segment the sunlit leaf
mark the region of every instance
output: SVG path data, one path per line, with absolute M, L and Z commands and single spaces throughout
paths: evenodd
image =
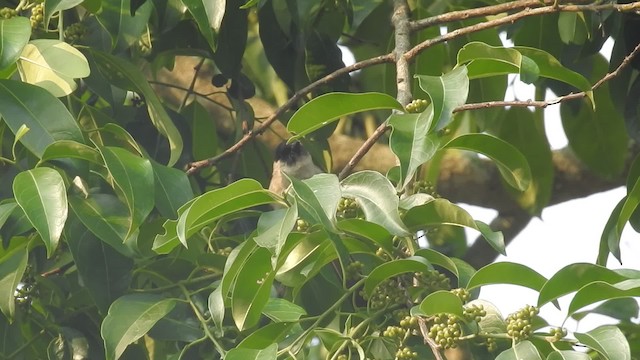
M 418 307 L 422 314 L 429 316 L 435 315 L 439 313 L 443 313 L 455 315 L 461 318 L 464 318 L 462 302 L 458 296 L 449 291 L 440 290 L 442 291 L 437 291 L 430 294 L 422 300 Z
M 32 41 L 24 47 L 18 63 L 18 67 L 22 80 L 28 83 L 39 86 L 47 90 L 57 97 L 65 96 L 71 94 L 77 87 L 75 79 L 87 77 L 90 73 L 90 69 L 87 60 L 82 53 L 67 43 L 59 40 L 47 39 L 37 39 Z
M 573 314 L 584 307 L 603 300 L 627 297 L 640 297 L 640 279 L 631 279 L 612 284 L 599 281 L 590 283 L 579 290 L 572 299 L 568 309 L 568 314 L 569 316 Z
M 236 325 L 239 330 L 243 330 L 256 324 L 260 318 L 261 313 L 269 298 L 272 283 L 276 272 L 271 270 L 271 254 L 266 248 L 258 248 L 248 259 L 238 273 L 237 277 L 231 290 L 231 314 Z
M 403 107 L 392 97 L 386 94 L 380 93 L 329 93 L 315 98 L 304 105 L 293 115 L 287 124 L 287 129 L 291 132 L 295 134 L 294 138 L 302 137 L 344 116 L 363 111 L 385 109 L 390 109 L 403 110 Z
M 504 351 L 497 356 L 495 360 L 520 360 L 524 359 L 529 360 L 542 360 L 542 358 L 536 347 L 529 341 L 525 340 L 518 343 L 514 346 Z
M 457 107 L 463 105 L 467 99 L 469 88 L 469 80 L 466 66 L 460 66 L 441 76 L 437 76 L 415 75 L 419 82 L 420 87 L 429 95 L 433 109 L 433 120 L 429 125 L 429 129 L 441 130 L 449 124 L 452 118 L 453 110 Z
M 484 155 L 492 159 L 496 164 L 502 176 L 508 184 L 521 191 L 526 190 L 531 181 L 531 172 L 526 158 L 515 147 L 504 141 L 491 135 L 475 133 L 462 135 L 455 138 L 443 146 L 443 148 L 454 148 L 476 152 Z
M 544 286 L 547 280 L 544 276 L 524 265 L 510 262 L 497 262 L 483 267 L 474 274 L 467 285 L 468 290 L 481 286 L 493 284 L 506 284 L 517 285 L 529 288 L 538 291 Z
M 291 302 L 284 299 L 276 298 L 270 298 L 266 305 L 265 305 L 263 309 L 263 313 L 268 317 L 274 321 L 279 322 L 294 322 L 298 321 L 301 317 L 307 314 L 304 308 Z
M 549 360 L 588 360 L 592 358 L 586 353 L 577 351 L 564 350 L 562 351 L 555 351 L 549 354 L 546 359 Z
M 626 338 L 620 329 L 615 326 L 606 325 L 597 328 L 586 333 L 574 333 L 575 337 L 582 343 L 595 350 L 608 360 L 630 360 L 631 358 L 629 344 Z
M 7 68 L 17 61 L 23 49 L 28 42 L 31 34 L 31 26 L 28 18 L 20 16 L 16 16 L 9 19 L 0 19 L 0 70 Z
M 48 91 L 33 85 L 11 80 L 0 80 L 0 114 L 7 125 L 15 134 L 24 124 L 30 130 L 20 138 L 20 142 L 35 155 L 40 158 L 48 146 L 58 140 L 72 140 L 80 143 L 84 142 L 82 134 L 75 120 L 64 105 Z
M 99 152 L 94 148 L 72 140 L 58 140 L 49 145 L 45 150 L 40 161 L 40 163 L 56 159 L 65 158 L 74 158 L 88 161 L 97 164 L 102 164 L 102 160 Z
M 21 172 L 14 178 L 13 189 L 16 201 L 23 210 L 30 222 L 38 232 L 45 243 L 48 257 L 52 256 L 57 246 L 68 215 L 68 210 L 66 188 L 62 176 L 54 169 L 43 167 Z
M 342 194 L 346 197 L 354 198 L 359 206 L 363 211 L 367 220 L 382 226 L 393 235 L 403 236 L 409 234 L 398 213 L 398 209 L 399 199 L 393 186 L 386 177 L 377 172 L 371 171 L 360 171 L 349 176 L 341 182 Z
M 125 350 L 127 346 L 137 340 L 148 332 L 152 328 L 155 323 L 171 311 L 176 303 L 176 299 L 170 299 L 154 294 L 130 294 L 119 298 L 111 304 L 109 311 L 101 326 L 101 335 L 104 340 L 105 350 L 105 357 L 109 360 L 114 360 L 119 358 Z
M 389 146 L 400 161 L 401 177 L 400 188 L 404 188 L 412 179 L 419 166 L 432 158 L 439 146 L 439 140 L 436 133 L 430 133 L 429 130 L 433 117 L 433 106 L 429 106 L 427 110 L 418 114 L 392 114 L 388 120 L 388 124 L 393 128 L 389 140 Z
M 274 343 L 263 349 L 259 349 L 237 348 L 231 350 L 226 354 L 225 359 L 228 360 L 244 360 L 248 359 L 263 360 L 271 360 L 277 358 L 278 344 Z
M 409 272 L 424 272 L 429 271 L 432 267 L 427 260 L 422 257 L 413 256 L 408 258 L 389 261 L 378 266 L 373 270 L 371 272 L 365 281 L 364 290 L 367 295 L 370 296 L 375 288 L 377 286 L 382 282 L 392 277 Z

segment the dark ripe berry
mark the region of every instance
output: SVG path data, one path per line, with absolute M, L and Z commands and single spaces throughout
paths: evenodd
M 222 87 L 226 84 L 228 80 L 227 77 L 222 74 L 217 74 L 213 76 L 211 80 L 212 85 L 216 87 Z

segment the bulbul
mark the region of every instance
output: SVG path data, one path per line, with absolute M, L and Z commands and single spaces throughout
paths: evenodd
M 284 191 L 289 187 L 290 183 L 283 174 L 283 172 L 292 177 L 299 179 L 307 179 L 315 175 L 323 172 L 320 168 L 315 165 L 310 155 L 298 140 L 289 144 L 284 141 L 276 148 L 274 160 L 272 176 L 269 187 L 269 190 L 279 195 L 283 195 Z

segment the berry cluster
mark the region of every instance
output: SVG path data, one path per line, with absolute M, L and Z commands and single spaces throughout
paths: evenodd
M 418 353 L 414 351 L 412 351 L 410 347 L 405 346 L 397 351 L 396 354 L 396 359 L 414 359 L 418 357 Z
M 474 321 L 478 322 L 480 321 L 482 317 L 486 316 L 486 309 L 485 311 L 483 305 L 475 304 L 470 304 L 466 306 L 465 307 L 463 311 L 463 312 L 465 320 L 470 321 Z
M 74 23 L 67 27 L 64 32 L 64 37 L 67 42 L 72 44 L 77 42 L 85 36 L 87 32 L 87 28 L 84 24 L 80 23 Z
M 419 113 L 424 111 L 427 107 L 429 103 L 427 100 L 423 99 L 415 99 L 405 107 L 406 111 L 410 113 Z
M 372 309 L 380 309 L 393 304 L 406 304 L 409 300 L 405 288 L 405 282 L 403 278 L 405 276 L 398 276 L 398 277 L 385 280 L 376 287 L 368 300 Z
M 383 331 L 382 335 L 395 341 L 398 345 L 398 349 L 396 353 L 396 359 L 412 359 L 417 358 L 418 354 L 405 344 L 407 338 L 411 335 L 415 335 L 418 327 L 418 318 L 406 315 L 399 322 L 399 326 L 389 326 Z
M 413 184 L 413 193 L 424 193 L 430 195 L 435 198 L 439 198 L 441 196 L 436 192 L 435 187 L 430 181 L 424 180 L 416 180 Z
M 563 328 L 559 327 L 555 327 L 550 330 L 550 334 L 553 338 L 553 342 L 559 341 L 565 337 L 566 335 L 567 337 L 567 330 Z
M 9 19 L 14 17 L 18 15 L 18 12 L 14 9 L 6 7 L 0 9 L 0 19 Z
M 296 225 L 295 230 L 299 232 L 306 232 L 309 228 L 309 223 L 303 219 L 299 218 L 298 218 L 296 222 Z
M 448 290 L 451 288 L 450 283 L 450 279 L 445 275 L 435 270 L 430 270 L 426 272 L 415 273 L 415 277 L 420 287 L 421 287 L 429 292 L 434 292 L 440 290 Z
M 224 248 L 220 248 L 216 250 L 216 254 L 221 255 L 227 257 L 228 257 L 231 252 L 233 249 L 230 247 L 226 247 Z
M 31 14 L 30 19 L 31 27 L 34 29 L 38 27 L 43 23 L 44 17 L 43 18 L 44 3 L 39 3 L 34 6 L 31 10 Z
M 527 305 L 521 309 L 516 312 L 509 315 L 506 320 L 507 322 L 507 334 L 512 338 L 517 341 L 519 341 L 528 338 L 531 333 L 532 329 L 531 320 L 538 314 L 539 310 L 535 306 Z
M 351 198 L 343 198 L 339 201 L 336 214 L 338 218 L 345 219 L 350 219 L 357 218 L 359 214 L 359 208 L 357 203 L 355 199 Z
M 462 336 L 462 329 L 460 323 L 459 318 L 451 314 L 439 314 L 434 317 L 433 322 L 429 330 L 428 336 L 435 341 L 436 344 L 445 349 L 457 347 L 460 336 Z
M 471 297 L 471 296 L 468 290 L 464 288 L 458 288 L 450 290 L 450 292 L 457 296 L 463 302 L 461 303 L 465 303 L 469 301 Z
M 362 271 L 364 267 L 364 264 L 360 261 L 353 261 L 347 265 L 345 270 L 347 279 L 350 280 L 356 281 L 360 279 L 362 275 Z

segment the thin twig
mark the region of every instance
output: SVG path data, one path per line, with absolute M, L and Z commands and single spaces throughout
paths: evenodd
M 554 5 L 537 8 L 528 8 L 516 13 L 492 20 L 461 28 L 452 31 L 446 34 L 426 40 L 412 48 L 404 55 L 408 61 L 412 60 L 423 51 L 437 44 L 444 42 L 472 33 L 508 24 L 513 23 L 526 17 L 561 12 L 601 11 L 604 10 L 616 10 L 622 12 L 632 11 L 640 8 L 640 1 L 627 4 L 573 5 Z
M 186 93 L 179 107 L 178 108 L 178 112 L 182 112 L 181 111 L 187 103 L 188 99 L 192 94 L 194 90 L 195 84 L 197 80 L 199 72 L 201 68 L 205 61 L 205 57 L 202 57 L 198 64 L 194 67 L 194 74 L 192 80 Z
M 440 352 L 438 344 L 432 339 L 428 335 L 428 330 L 426 324 L 426 319 L 419 317 L 418 320 L 419 328 L 423 338 L 425 344 L 427 344 L 431 349 L 434 356 L 436 360 L 444 360 Z
M 394 62 L 396 57 L 391 53 L 361 61 L 337 70 L 314 82 L 298 91 L 284 104 L 280 107 L 259 126 L 248 132 L 236 143 L 222 153 L 214 157 L 188 164 L 186 172 L 191 175 L 204 167 L 211 166 L 228 157 L 240 149 L 252 139 L 261 134 L 286 111 L 290 109 L 295 104 L 307 94 L 319 86 L 327 83 L 343 75 L 368 67 L 375 65 Z
M 408 60 L 403 56 L 411 47 L 410 39 L 409 16 L 409 7 L 406 0 L 394 0 L 394 8 L 391 20 L 394 27 L 395 41 L 394 53 L 396 60 L 396 74 L 397 100 L 401 105 L 406 106 L 412 100 L 411 89 L 410 87 L 411 83 Z

